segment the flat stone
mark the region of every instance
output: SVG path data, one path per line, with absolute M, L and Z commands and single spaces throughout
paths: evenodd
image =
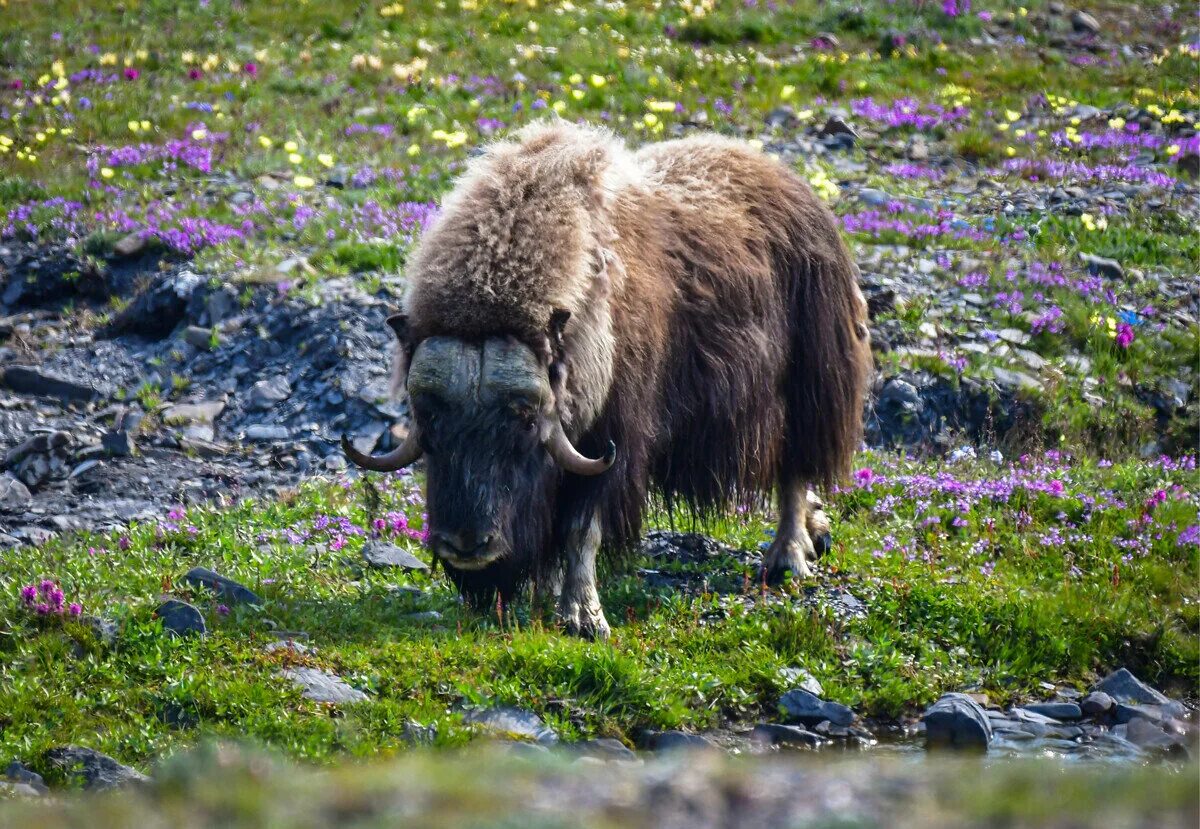
M 213 332 L 209 329 L 199 326 L 188 326 L 183 332 L 182 337 L 188 344 L 201 351 L 209 351 L 213 346 Z
M 369 697 L 363 692 L 352 687 L 341 678 L 327 671 L 308 667 L 286 668 L 278 674 L 290 680 L 302 689 L 302 696 L 313 701 L 334 704 L 343 704 L 367 701 Z
M 54 398 L 67 402 L 86 402 L 94 399 L 100 395 L 93 386 L 65 379 L 31 366 L 9 366 L 0 373 L 0 384 L 20 394 Z
M 751 731 L 749 739 L 755 743 L 763 745 L 810 749 L 819 747 L 823 739 L 818 735 L 798 726 L 775 724 L 759 724 Z
M 1058 702 L 1060 703 L 1051 702 L 1047 703 L 1034 703 L 1023 706 L 1024 710 L 1042 715 L 1060 721 L 1078 720 L 1083 716 L 1080 706 L 1074 703 Z
M 263 604 L 262 598 L 252 591 L 239 583 L 204 567 L 194 567 L 183 576 L 182 581 L 194 587 L 202 587 L 211 590 L 223 599 L 233 603 L 241 603 L 259 605 Z
M 290 384 L 285 376 L 280 375 L 258 381 L 250 389 L 246 408 L 253 410 L 268 410 L 277 403 L 287 399 L 291 395 L 292 391 Z
M 981 707 L 969 697 L 960 693 L 947 693 L 926 710 L 922 717 L 926 730 L 927 745 L 931 747 L 941 747 L 987 749 L 993 735 L 991 722 Z
M 45 756 L 49 763 L 82 781 L 83 789 L 87 791 L 103 791 L 147 783 L 150 779 L 133 768 L 124 765 L 106 755 L 88 748 L 73 746 L 50 748 Z
M 498 706 L 493 708 L 467 710 L 463 716 L 464 722 L 480 726 L 493 734 L 530 740 L 546 745 L 558 743 L 559 736 L 541 720 L 538 715 L 530 711 L 508 706 Z
M 1116 702 L 1110 695 L 1102 691 L 1094 691 L 1083 698 L 1080 703 L 1080 707 L 1083 714 L 1090 717 L 1099 717 L 1107 714 L 1115 708 Z
M 212 424 L 224 410 L 226 406 L 225 401 L 215 400 L 190 403 L 181 403 L 170 406 L 162 412 L 163 421 L 169 425 L 188 424 Z
M 1117 702 L 1136 704 L 1143 704 L 1162 705 L 1171 701 L 1167 697 L 1143 682 L 1126 669 L 1122 667 L 1112 673 L 1096 684 L 1093 690 L 1104 692 Z
M 261 442 L 282 441 L 290 439 L 291 435 L 289 430 L 283 426 L 268 424 L 255 424 L 247 427 L 244 432 L 244 439 L 251 442 Z
M 426 563 L 409 551 L 399 546 L 382 541 L 369 541 L 363 545 L 362 554 L 365 561 L 371 566 L 377 568 L 398 567 L 408 570 L 426 571 L 430 568 Z
M 572 750 L 585 757 L 592 757 L 603 760 L 612 760 L 633 761 L 637 759 L 637 754 L 618 740 L 611 738 L 598 738 L 578 742 L 569 746 Z
M 670 730 L 654 734 L 650 741 L 651 748 L 657 752 L 688 751 L 706 751 L 719 750 L 719 746 L 709 738 L 703 735 L 684 732 L 676 730 Z
M 829 721 L 837 725 L 847 726 L 854 721 L 854 712 L 846 706 L 838 703 L 827 701 L 801 688 L 789 691 L 780 698 L 780 705 L 790 719 L 812 726 L 825 721 Z
M 1081 252 L 1078 257 L 1091 274 L 1113 279 L 1120 279 L 1124 277 L 1124 267 L 1117 261 L 1112 259 Z
M 176 599 L 168 599 L 156 609 L 155 614 L 162 622 L 164 630 L 176 636 L 205 635 L 207 630 L 203 616 L 197 608 L 190 604 Z

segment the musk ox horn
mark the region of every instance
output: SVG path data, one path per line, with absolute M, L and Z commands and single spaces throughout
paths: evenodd
M 566 471 L 583 476 L 596 476 L 606 471 L 614 464 L 616 453 L 616 445 L 610 440 L 603 457 L 598 459 L 587 458 L 575 448 L 567 437 L 560 421 L 556 420 L 545 442 L 545 447 L 553 459 Z
M 341 446 L 346 457 L 356 465 L 367 470 L 383 472 L 395 471 L 410 465 L 420 458 L 422 453 L 415 421 L 405 440 L 400 446 L 388 453 L 376 456 L 362 453 L 353 446 L 348 436 L 342 435 Z

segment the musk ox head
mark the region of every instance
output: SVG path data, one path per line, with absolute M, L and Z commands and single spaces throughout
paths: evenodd
M 514 593 L 537 564 L 548 543 L 556 489 L 563 473 L 597 475 L 609 469 L 616 456 L 612 442 L 602 459 L 583 457 L 567 437 L 558 407 L 566 371 L 561 358 L 561 332 L 570 314 L 556 311 L 545 341 L 537 350 L 514 337 L 463 338 L 434 335 L 406 348 L 404 321 L 397 316 L 389 320 L 402 342 L 401 354 L 407 354 L 404 379 L 410 401 L 411 423 L 406 441 L 392 452 L 378 456 L 364 455 L 343 438 L 343 451 L 352 462 L 367 470 L 395 471 L 425 457 L 430 547 L 467 598 L 487 603 L 497 591 L 506 598 Z

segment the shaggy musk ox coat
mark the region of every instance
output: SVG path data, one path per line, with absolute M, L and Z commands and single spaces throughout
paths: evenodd
M 774 488 L 780 494 L 782 536 L 767 565 L 803 573 L 814 546 L 806 533 L 826 530 L 808 485 L 827 486 L 846 472 L 861 438 L 862 400 L 870 364 L 863 303 L 852 262 L 831 213 L 793 171 L 743 143 L 711 135 L 653 144 L 633 153 L 606 131 L 558 123 L 529 126 L 511 140 L 494 144 L 472 162 L 410 260 L 403 318 L 395 323 L 401 342 L 398 382 L 422 341 L 480 343 L 493 340 L 526 345 L 552 377 L 554 414 L 580 454 L 597 458 L 615 443 L 615 461 L 603 475 L 572 475 L 545 461 L 526 502 L 511 519 L 509 551 L 483 571 L 447 570 L 467 595 L 483 602 L 515 593 L 530 576 L 566 574 L 562 612 L 571 628 L 603 636 L 607 631 L 597 600 L 566 595 L 571 591 L 595 593 L 594 578 L 578 577 L 580 549 L 626 550 L 639 539 L 644 506 L 652 490 L 703 515 L 726 510 Z M 434 491 L 450 474 L 434 471 L 440 452 L 470 456 L 487 440 L 472 446 L 428 440 L 431 524 L 456 520 L 448 513 L 478 508 L 488 492 L 462 493 L 439 504 Z M 423 437 L 437 427 L 415 406 Z M 584 613 L 570 605 L 575 600 L 596 605 Z

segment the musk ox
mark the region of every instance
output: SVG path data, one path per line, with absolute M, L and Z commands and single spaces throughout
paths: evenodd
M 766 577 L 803 576 L 828 539 L 828 522 L 809 486 L 827 486 L 846 473 L 858 443 L 870 352 L 857 273 L 831 213 L 798 175 L 747 144 L 711 135 L 653 144 L 633 153 L 606 131 L 558 122 L 527 127 L 512 139 L 493 144 L 471 162 L 409 260 L 403 311 L 388 320 L 399 340 L 396 380 L 408 393 L 412 417 L 407 439 L 387 455 L 365 455 L 343 440 L 346 456 L 366 470 L 393 471 L 425 457 L 430 547 L 462 594 L 479 607 L 513 598 L 531 580 L 561 590 L 557 611 L 570 632 L 602 638 L 610 632 L 596 590 L 596 557 L 620 554 L 637 543 L 649 494 L 704 516 L 747 504 L 774 489 L 778 496 L 779 528 L 763 562 Z

